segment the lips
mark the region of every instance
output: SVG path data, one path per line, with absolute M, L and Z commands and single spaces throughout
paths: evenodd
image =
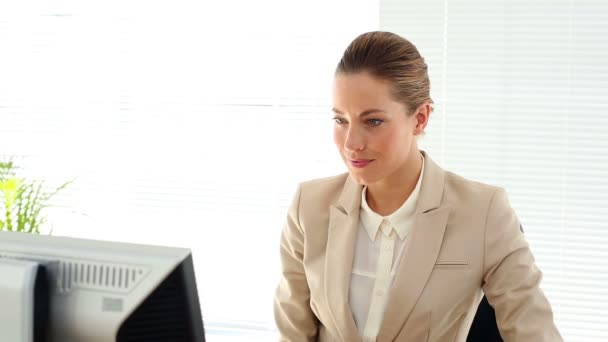
M 357 168 L 363 168 L 370 164 L 370 163 L 374 161 L 373 159 L 349 159 L 349 160 L 351 164 L 352 165 Z

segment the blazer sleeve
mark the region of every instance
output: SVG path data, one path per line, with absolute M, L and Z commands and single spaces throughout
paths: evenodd
M 539 286 L 542 278 L 541 272 L 535 264 L 534 258 L 527 242 L 520 228 L 520 223 L 509 203 L 506 192 L 502 189 L 497 189 L 491 199 L 486 220 L 484 243 L 484 267 L 483 290 L 489 302 L 495 308 L 497 322 L 502 338 L 507 342 L 548 342 L 563 341 L 554 323 L 552 310 L 550 304 Z
M 282 273 L 280 282 L 275 294 L 274 309 L 275 320 L 280 336 L 279 340 L 283 342 L 308 341 L 316 341 L 319 323 L 310 306 L 310 292 L 303 263 L 304 239 L 304 233 L 299 222 L 299 210 L 301 191 L 301 187 L 298 187 L 295 197 L 288 211 L 287 221 L 282 232 L 280 246 L 280 252 Z

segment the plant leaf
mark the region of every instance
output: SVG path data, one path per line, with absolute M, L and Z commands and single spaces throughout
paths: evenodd
M 41 226 L 46 223 L 46 217 L 43 215 L 46 208 L 51 206 L 49 200 L 72 183 L 74 179 L 64 183 L 51 191 L 45 189 L 43 181 L 30 180 L 22 178 L 16 177 L 16 171 L 18 168 L 10 158 L 9 161 L 0 161 L 0 230 L 14 230 L 22 232 L 35 233 L 39 234 Z

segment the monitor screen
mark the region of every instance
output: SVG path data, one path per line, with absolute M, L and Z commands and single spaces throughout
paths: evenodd
M 45 267 L 49 286 L 48 321 L 44 340 L 51 342 L 125 342 L 129 341 L 166 342 L 171 341 L 198 342 L 205 341 L 203 323 L 195 279 L 192 256 L 189 249 L 110 242 L 9 232 L 0 232 L 0 258 L 6 258 L 36 261 Z

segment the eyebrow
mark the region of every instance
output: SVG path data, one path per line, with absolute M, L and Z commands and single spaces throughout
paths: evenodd
M 360 113 L 359 116 L 362 117 L 372 114 L 377 113 L 385 113 L 385 111 L 381 109 L 373 108 L 372 109 L 368 109 Z M 344 115 L 341 111 L 335 108 L 331 108 L 333 109 L 331 110 L 337 114 Z

